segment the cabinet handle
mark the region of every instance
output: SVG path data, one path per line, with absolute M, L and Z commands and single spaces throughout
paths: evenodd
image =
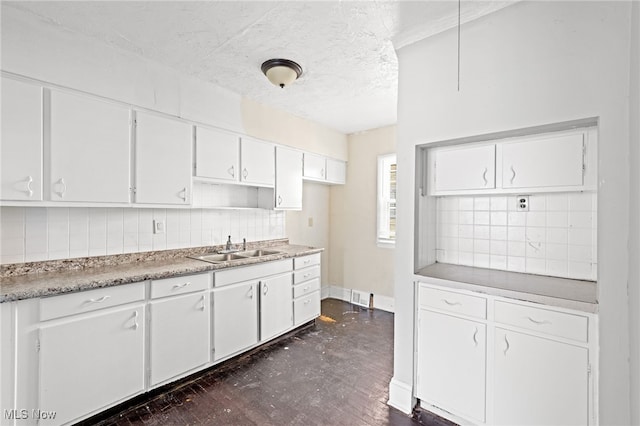
M 311 300 L 309 299 L 308 299 L 304 302 L 304 306 L 305 305 L 309 304 Z
M 516 176 L 516 173 L 513 167 L 514 166 L 510 166 L 510 169 L 512 173 L 512 176 L 510 180 L 510 182 L 512 185 L 514 181 Z
M 138 314 L 139 316 L 137 309 L 134 313 L 133 317 L 134 323 L 132 327 L 133 330 L 137 330 L 139 326 L 138 321 Z
M 263 295 L 267 295 L 267 294 L 269 290 L 267 283 L 263 283 Z
M 303 261 L 303 264 L 308 264 L 310 261 L 310 259 L 307 259 Z
M 547 320 L 541 320 L 543 321 L 536 320 L 528 316 L 526 318 L 531 322 L 537 325 L 540 325 L 551 324 L 551 322 Z
M 307 278 L 312 274 L 309 273 L 307 273 L 303 275 L 303 278 Z
M 228 173 L 233 177 L 235 177 L 235 172 L 233 164 L 228 170 Z
M 27 184 L 26 184 L 28 196 L 31 197 L 32 197 L 34 192 L 32 186 L 33 181 L 33 177 L 32 176 L 28 176 L 27 179 Z
M 479 328 L 475 327 L 475 331 L 473 335 L 474 346 L 477 347 L 478 345 L 477 335 L 478 333 L 478 329 Z
M 204 311 L 205 309 L 205 295 L 202 295 L 201 298 L 201 305 L 199 309 L 199 310 Z
M 482 176 L 482 177 L 484 181 L 484 186 L 487 186 L 488 182 L 488 181 L 486 177 L 488 170 L 489 169 L 485 168 L 483 173 Z
M 506 345 L 504 351 L 503 349 L 503 353 L 506 357 L 507 352 L 510 348 L 510 344 L 507 338 L 507 336 L 505 333 L 504 337 L 504 341 Z
M 182 202 L 186 202 L 187 198 L 187 188 L 185 187 L 178 193 L 180 193 L 184 195 L 178 197 L 184 201 Z
M 246 168 L 244 168 L 242 174 L 244 179 L 246 179 L 248 175 L 248 172 Z
M 281 205 L 282 203 L 282 197 L 280 196 L 278 196 L 278 205 Z
M 192 284 L 190 282 L 186 282 L 181 284 L 175 284 L 172 289 L 172 290 L 176 290 L 181 289 L 190 285 Z
M 442 299 L 443 302 L 448 305 L 451 306 L 461 305 L 461 303 L 457 301 L 455 302 L 451 302 L 446 299 Z
M 67 186 L 63 178 L 61 178 L 53 185 L 62 185 L 62 190 L 60 191 L 55 191 L 55 188 L 54 190 L 62 199 L 67 190 Z
M 106 295 L 102 297 L 97 299 L 90 299 L 85 302 L 85 303 L 90 304 L 97 303 L 101 303 L 105 301 L 111 297 L 108 295 Z
M 250 288 L 249 293 L 249 298 L 252 299 L 253 299 L 253 284 Z
M 303 290 L 305 292 L 309 290 L 309 289 L 308 285 L 307 287 L 304 287 Z

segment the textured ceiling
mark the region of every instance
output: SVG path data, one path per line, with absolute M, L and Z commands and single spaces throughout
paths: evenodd
M 47 24 L 88 36 L 174 68 L 187 74 L 229 89 L 257 101 L 323 124 L 344 133 L 351 133 L 396 123 L 398 65 L 394 48 L 442 31 L 457 24 L 458 2 L 454 1 L 266 1 L 87 1 L 3 2 L 3 5 L 30 13 Z M 260 66 L 264 60 L 280 57 L 291 59 L 303 66 L 303 74 L 297 82 L 283 89 L 271 85 L 261 73 Z M 474 1 L 462 1 L 462 21 L 466 22 L 509 5 L 514 1 Z

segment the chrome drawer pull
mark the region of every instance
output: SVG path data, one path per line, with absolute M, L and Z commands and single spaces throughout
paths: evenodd
M 507 352 L 510 348 L 510 345 L 507 338 L 506 334 L 504 335 L 504 339 L 506 346 L 504 350 L 503 349 L 503 353 L 506 357 Z
M 101 303 L 105 301 L 111 297 L 108 295 L 107 295 L 97 299 L 90 299 L 85 302 L 85 303 L 90 304 L 97 303 Z
M 33 180 L 32 176 L 28 176 L 27 181 L 27 188 L 28 196 L 31 197 L 32 197 L 34 192 L 32 186 Z
M 138 321 L 138 311 L 135 311 L 134 314 L 133 318 L 134 320 L 134 325 L 132 327 L 133 330 L 137 330 L 139 326 Z
M 199 310 L 204 311 L 205 309 L 205 295 L 202 295 L 201 300 L 201 305 L 199 309 Z
M 477 347 L 478 345 L 477 335 L 478 333 L 478 329 L 479 328 L 475 327 L 475 331 L 473 335 L 474 346 Z
M 303 275 L 303 278 L 307 278 L 312 274 L 309 273 L 307 273 Z
M 228 170 L 227 170 L 229 174 L 233 177 L 235 177 L 235 172 L 233 164 Z
M 451 302 L 446 299 L 442 299 L 443 302 L 448 305 L 451 306 L 461 305 L 461 303 L 457 301 L 455 302 Z
M 188 282 L 186 282 L 182 284 L 175 284 L 172 289 L 175 290 L 181 289 L 190 285 L 192 283 Z
M 551 322 L 547 320 L 541 320 L 543 321 L 536 320 L 528 316 L 526 318 L 533 323 L 537 325 L 540 325 L 551 324 Z

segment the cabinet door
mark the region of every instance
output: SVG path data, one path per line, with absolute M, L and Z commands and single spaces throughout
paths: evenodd
M 308 153 L 304 153 L 304 158 L 303 177 L 308 178 L 314 180 L 325 181 L 326 162 L 326 158 L 322 156 Z
M 496 328 L 495 338 L 494 373 L 494 423 L 499 425 L 588 425 L 588 349 L 521 333 Z
M 506 143 L 502 145 L 502 169 L 503 179 L 502 184 L 503 188 L 557 187 L 562 186 L 583 186 L 583 145 L 584 135 L 576 134 L 544 138 L 520 142 Z
M 232 133 L 214 129 L 200 127 L 196 127 L 196 176 L 217 179 L 227 181 L 238 181 L 239 175 L 239 139 L 238 135 Z
M 188 205 L 190 201 L 192 156 L 192 126 L 181 121 L 145 113 L 136 112 L 136 203 L 165 204 L 181 204 Z
M 177 297 L 172 297 L 149 302 L 150 324 L 150 352 L 151 386 L 177 376 L 204 364 L 209 361 L 210 339 L 210 305 L 208 292 L 200 292 Z
M 443 149 L 434 151 L 435 163 L 435 170 L 434 181 L 436 191 L 471 190 L 486 189 L 491 189 L 495 188 L 495 145 L 484 145 L 486 146 L 462 147 Z
M 246 137 L 241 138 L 241 181 L 244 182 L 261 186 L 274 186 L 275 182 L 275 158 L 274 145 Z
M 293 324 L 292 278 L 292 274 L 288 273 L 280 276 L 262 280 L 260 284 L 261 288 L 260 315 L 260 341 L 266 341 L 273 337 L 290 328 Z
M 417 396 L 429 403 L 456 414 L 481 422 L 485 422 L 486 326 L 480 323 L 422 309 L 419 314 L 418 347 L 418 373 Z
M 257 281 L 252 281 L 213 289 L 214 335 L 214 359 L 218 360 L 241 351 L 257 343 L 258 339 L 258 296 Z
M 326 177 L 327 181 L 331 183 L 342 184 L 346 184 L 346 163 L 342 161 L 327 158 L 326 163 Z
M 298 151 L 278 146 L 276 149 L 276 174 L 275 197 L 275 208 L 281 210 L 302 210 L 302 182 L 303 154 Z
M 93 412 L 142 391 L 144 387 L 144 305 L 138 305 L 125 308 L 111 309 L 97 313 L 76 316 L 66 321 L 61 321 L 40 327 L 40 391 L 39 407 L 43 410 L 54 410 L 58 413 L 52 423 L 61 424 Z
M 2 85 L 1 108 L 2 120 L 0 146 L 0 171 L 1 175 L 0 200 L 42 200 L 42 88 L 37 86 L 2 77 Z
M 75 94 L 51 91 L 50 162 L 50 185 L 51 201 L 101 202 L 113 202 L 128 203 L 130 199 L 130 109 L 119 105 Z

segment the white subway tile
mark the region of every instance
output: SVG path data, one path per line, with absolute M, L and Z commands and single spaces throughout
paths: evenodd
M 595 260 L 592 258 L 593 250 L 591 246 L 586 246 L 568 245 L 568 257 L 569 261 L 586 262 L 591 263 Z
M 563 228 L 547 228 L 546 233 L 546 239 L 547 243 L 566 244 L 568 243 L 568 230 Z
M 489 240 L 490 238 L 490 231 L 491 227 L 489 226 L 488 226 L 479 225 L 474 227 L 474 235 L 473 233 L 474 238 L 478 239 Z
M 553 276 L 563 277 L 567 277 L 568 273 L 568 262 L 565 260 L 557 260 L 547 259 L 546 264 L 547 274 Z
M 574 245 L 591 245 L 592 241 L 593 233 L 591 229 L 579 228 L 571 228 L 568 232 L 568 240 L 569 244 Z
M 496 241 L 492 240 L 490 243 L 490 253 L 493 255 L 503 255 L 503 256 L 507 254 L 507 242 L 505 241 Z
M 491 209 L 491 211 L 506 211 L 507 209 L 507 197 L 505 196 L 494 196 L 496 197 L 491 197 L 490 205 Z
M 473 249 L 474 253 L 489 254 L 490 252 L 490 241 L 488 240 L 474 240 L 474 244 Z
M 490 213 L 485 211 L 479 211 L 481 212 L 476 211 L 475 213 L 474 211 L 474 224 L 479 225 L 490 225 Z
M 509 226 L 507 232 L 507 237 L 508 241 L 525 241 L 526 232 L 526 228 L 525 227 L 515 226 Z
M 490 257 L 490 267 L 494 269 L 505 270 L 507 269 L 507 256 L 503 255 L 499 255 L 493 254 Z
M 138 233 L 139 217 L 139 209 L 123 209 L 123 233 Z
M 526 213 L 520 212 L 509 212 L 508 215 L 508 222 L 507 222 L 509 226 L 525 226 L 526 224 Z
M 151 233 L 139 233 L 138 236 L 138 251 L 142 252 L 146 252 L 154 250 L 153 249 L 153 234 Z
M 3 253 L 1 254 L 0 255 L 0 264 L 24 263 L 25 261 L 25 256 L 24 254 L 18 255 L 12 255 Z
M 568 211 L 569 207 L 568 199 L 568 195 L 565 193 L 556 193 L 552 194 L 547 195 L 546 205 L 547 211 Z
M 474 240 L 471 238 L 460 238 L 459 241 L 459 251 L 466 252 L 473 252 L 474 248 Z
M 25 217 L 26 213 L 25 212 L 26 208 L 22 207 L 0 207 L 0 222 L 3 223 L 25 224 Z
M 592 267 L 591 263 L 585 262 L 576 262 L 568 261 L 568 276 L 572 278 L 577 279 L 591 280 L 593 276 L 592 273 Z
M 507 227 L 505 226 L 491 226 L 490 235 L 491 240 L 495 240 L 506 241 L 507 239 Z
M 0 247 L 0 254 L 8 256 L 19 256 L 24 260 L 25 248 L 25 237 L 21 236 L 17 238 L 9 238 L 3 234 L 2 239 L 2 243 Z
M 574 228 L 592 228 L 593 223 L 592 220 L 592 212 L 574 211 L 569 212 L 569 227 Z
M 542 227 L 546 226 L 546 216 L 544 212 L 526 212 L 526 227 Z
M 459 204 L 458 209 L 460 210 L 473 211 L 474 207 L 474 201 L 473 197 L 460 197 L 459 200 Z
M 532 212 L 536 212 L 545 211 L 546 209 L 546 195 L 542 194 L 534 194 L 529 196 L 529 210 Z
M 565 261 L 565 264 L 568 257 L 568 244 L 564 244 L 546 243 L 546 257 L 548 260 L 552 260 Z
M 569 210 L 574 211 L 592 211 L 593 207 L 593 199 L 594 195 L 589 192 L 575 192 L 569 194 Z
M 462 211 L 460 212 L 459 213 L 459 218 L 458 223 L 462 225 L 472 225 L 474 222 L 474 213 L 471 211 Z
M 547 246 L 543 243 L 535 242 L 536 243 L 531 242 L 527 242 L 525 248 L 526 246 L 526 254 L 527 260 L 531 258 L 536 259 L 545 258 L 546 252 L 545 250 Z
M 524 242 L 517 242 L 509 241 L 507 245 L 507 252 L 508 256 L 513 257 L 513 256 L 520 257 L 524 257 L 526 253 L 525 244 Z
M 471 252 L 464 252 L 460 251 L 459 254 L 459 264 L 466 266 L 474 266 L 474 254 Z
M 526 241 L 536 244 L 540 243 L 544 243 L 546 240 L 546 229 L 543 227 L 526 227 Z
M 459 225 L 458 228 L 458 236 L 461 238 L 473 238 L 473 235 L 474 229 L 473 225 Z
M 474 255 L 474 259 L 473 266 L 476 267 L 485 268 L 489 268 L 490 266 L 490 257 L 488 254 L 476 253 Z
M 525 258 L 523 257 L 508 256 L 507 261 L 507 270 L 515 272 L 525 272 Z
M 535 259 L 527 258 L 526 261 L 525 271 L 528 273 L 537 274 L 546 274 L 546 263 L 544 259 Z
M 546 227 L 551 228 L 555 227 L 558 228 L 564 228 L 568 227 L 568 212 L 564 211 L 553 211 L 546 213 Z

